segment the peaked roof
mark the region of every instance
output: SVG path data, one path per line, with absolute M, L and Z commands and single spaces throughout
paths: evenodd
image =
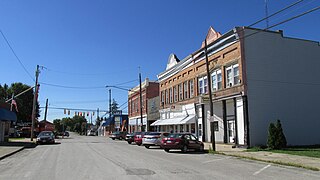
M 221 36 L 220 32 L 216 32 L 212 27 L 213 26 L 210 26 L 206 37 L 207 43 L 208 44 L 212 43 L 214 41 L 220 37 L 221 37 Z M 205 41 L 203 41 L 201 47 L 202 49 L 205 45 Z
M 181 62 L 180 61 L 175 54 L 171 53 L 169 56 L 166 69 L 167 70 L 174 66 L 175 65 L 179 63 L 177 62 Z

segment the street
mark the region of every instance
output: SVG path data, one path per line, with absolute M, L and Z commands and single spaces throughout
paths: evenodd
M 234 157 L 195 152 L 191 152 L 184 154 L 179 151 L 174 151 L 167 153 L 158 148 L 153 148 L 147 149 L 141 146 L 133 145 L 129 145 L 126 141 L 112 140 L 106 137 L 88 136 L 81 136 L 71 133 L 70 138 L 57 139 L 55 145 L 40 145 L 35 148 L 26 149 L 7 158 L 0 161 L 0 179 L 97 179 L 191 179 L 293 179 L 320 179 L 320 172 L 297 168 L 276 165 L 249 160 L 239 159 Z

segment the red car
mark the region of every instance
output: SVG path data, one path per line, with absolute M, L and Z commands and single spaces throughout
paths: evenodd
M 181 151 L 185 153 L 186 152 L 190 149 L 200 151 L 200 152 L 204 151 L 204 144 L 196 138 L 193 134 L 189 133 L 172 133 L 174 134 L 169 134 L 168 137 L 162 139 L 161 146 L 166 152 L 169 152 L 171 148 L 172 149 L 181 149 Z
M 138 146 L 141 146 L 142 142 L 142 138 L 145 137 L 143 136 L 149 133 L 145 132 L 135 132 L 134 141 Z

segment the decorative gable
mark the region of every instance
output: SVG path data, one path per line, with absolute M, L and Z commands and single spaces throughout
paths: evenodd
M 179 62 L 180 62 L 180 61 L 175 54 L 171 53 L 169 56 L 166 69 L 167 70 L 174 66 Z
M 207 34 L 206 38 L 207 42 L 207 44 L 209 44 L 213 42 L 220 37 L 221 37 L 221 36 L 220 32 L 216 32 L 210 25 L 210 27 Z M 201 47 L 202 48 L 205 46 L 205 42 L 203 40 Z

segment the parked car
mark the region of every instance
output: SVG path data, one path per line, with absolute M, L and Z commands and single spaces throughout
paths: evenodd
M 142 142 L 142 137 L 143 139 L 144 135 L 148 134 L 148 132 L 141 132 L 137 133 L 134 137 L 134 142 L 139 146 L 141 146 Z
M 127 134 L 125 140 L 129 143 L 127 144 L 132 144 L 133 141 L 134 143 L 134 136 L 135 136 L 137 132 L 133 132 L 135 133 L 131 133 Z
M 189 133 L 171 133 L 173 134 L 169 134 L 168 137 L 162 139 L 161 146 L 166 152 L 168 152 L 172 149 L 181 149 L 181 151 L 185 153 L 186 152 L 190 149 L 196 150 L 199 151 L 203 151 L 204 149 L 204 144 L 196 138 L 193 134 Z
M 170 134 L 167 132 L 150 132 L 149 134 L 145 135 L 142 139 L 142 146 L 143 144 L 146 148 L 150 148 L 150 146 L 160 146 L 161 144 L 162 139 L 168 136 Z
M 42 131 L 42 133 L 41 131 L 37 137 L 36 143 L 39 144 L 46 143 L 50 143 L 54 144 L 55 142 L 55 136 L 53 132 L 51 131 Z
M 126 136 L 127 132 L 125 131 L 115 131 L 117 132 L 113 132 L 110 136 L 111 139 L 113 140 L 117 139 L 121 140 L 126 138 Z

